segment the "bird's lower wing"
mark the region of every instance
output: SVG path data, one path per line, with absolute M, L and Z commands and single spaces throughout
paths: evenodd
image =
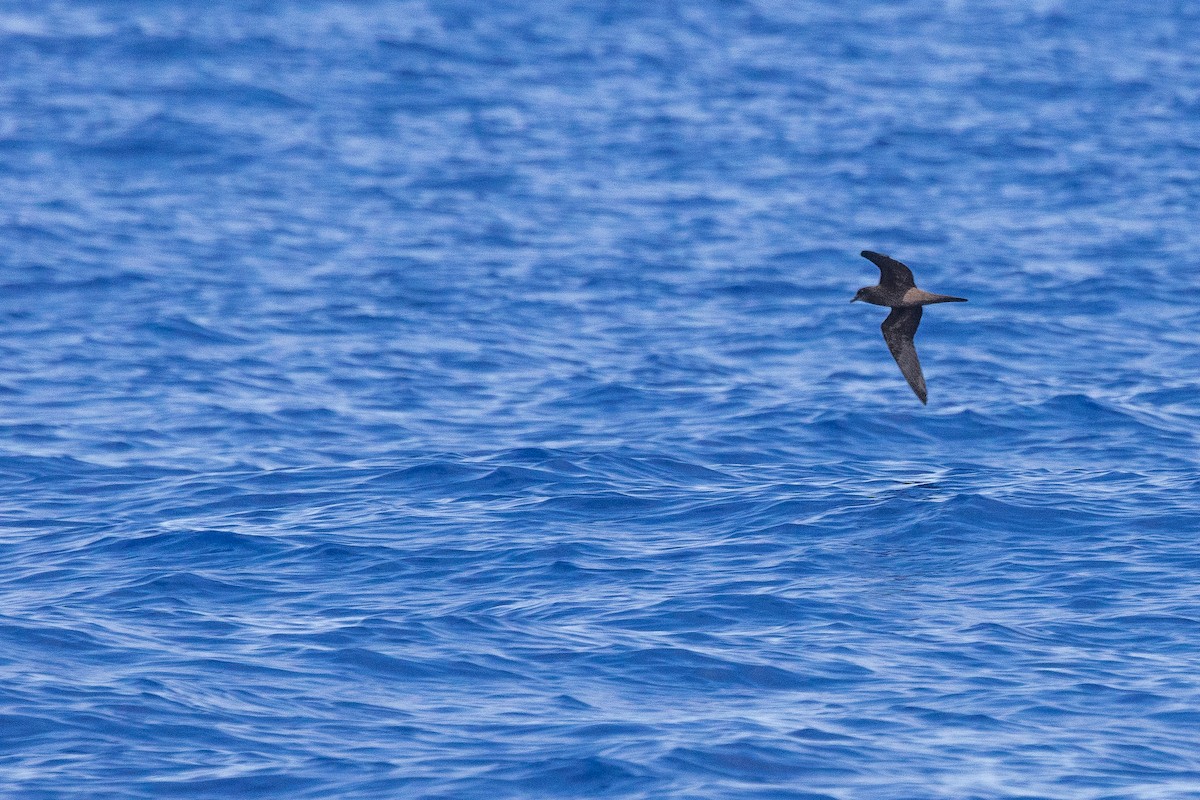
M 886 343 L 906 380 L 923 404 L 927 401 L 926 385 L 914 343 L 914 337 L 922 316 L 921 306 L 904 308 L 894 308 L 882 324 L 881 329 Z

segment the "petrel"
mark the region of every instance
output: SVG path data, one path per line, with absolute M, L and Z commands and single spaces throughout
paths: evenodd
M 872 304 L 890 307 L 891 312 L 881 325 L 884 340 L 908 383 L 923 404 L 927 402 L 926 386 L 914 343 L 914 337 L 922 316 L 922 305 L 950 302 L 966 302 L 965 298 L 935 294 L 916 288 L 911 270 L 904 264 L 885 255 L 870 251 L 862 251 L 861 255 L 872 262 L 881 270 L 879 285 L 860 288 L 852 301 L 862 300 Z

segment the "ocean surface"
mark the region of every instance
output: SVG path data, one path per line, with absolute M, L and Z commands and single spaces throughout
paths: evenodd
M 1187 2 L 644 0 L 5 2 L 0 5 L 0 796 L 7 798 L 620 798 L 722 800 L 1200 799 L 1200 6 Z M 928 309 L 917 338 L 931 398 L 923 407 L 904 382 L 878 331 L 886 310 L 847 301 L 879 276 L 861 249 L 884 251 L 912 266 L 922 287 L 971 301 Z

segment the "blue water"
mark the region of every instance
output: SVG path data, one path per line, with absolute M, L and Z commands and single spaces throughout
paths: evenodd
M 0 795 L 16 798 L 662 798 L 895 800 L 997 798 L 1200 798 L 1200 215 L 1200 9 L 1195 4 L 1002 0 L 616 2 L 9 2 L 0 12 Z M 879 249 L 911 264 L 922 287 L 971 299 L 927 310 L 918 338 L 931 398 L 924 408 L 905 384 L 878 331 L 884 310 L 847 301 L 879 275 L 859 250 Z

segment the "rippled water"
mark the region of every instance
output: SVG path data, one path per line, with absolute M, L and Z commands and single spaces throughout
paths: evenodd
M 527 798 L 1200 798 L 1200 488 L 1197 309 L 1200 184 L 1200 12 L 1189 4 L 1013 2 L 460 2 L 6 3 L 0 6 L 0 477 L 0 783 L 9 797 Z M 923 408 L 905 384 L 878 333 L 884 310 L 846 302 L 877 276 L 864 247 L 908 261 L 922 287 L 971 299 L 927 310 L 918 339 L 931 399 Z

